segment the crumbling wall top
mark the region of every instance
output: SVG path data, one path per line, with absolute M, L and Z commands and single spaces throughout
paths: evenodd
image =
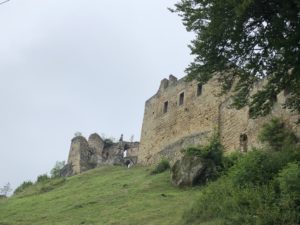
M 82 136 L 77 136 L 75 137 L 70 141 L 74 142 L 87 143 L 88 142 L 86 138 Z
M 90 143 L 91 140 L 97 140 L 103 142 L 103 139 L 100 137 L 101 136 L 96 133 L 94 133 L 90 135 L 88 139 Z

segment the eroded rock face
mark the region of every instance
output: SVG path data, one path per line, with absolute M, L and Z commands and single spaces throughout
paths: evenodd
M 189 186 L 193 186 L 198 184 L 201 183 L 201 176 L 203 176 L 206 168 L 206 164 L 202 158 L 195 156 L 184 156 L 181 160 L 177 160 L 176 162 L 171 169 L 171 180 L 173 184 L 180 187 Z

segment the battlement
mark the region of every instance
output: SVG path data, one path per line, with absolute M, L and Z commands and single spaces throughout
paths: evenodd
M 169 79 L 165 78 L 162 80 L 161 81 L 160 88 L 159 86 L 159 91 L 163 91 L 167 89 L 170 86 L 171 87 L 177 84 L 178 80 L 176 77 L 171 74 L 170 76 L 169 74 Z

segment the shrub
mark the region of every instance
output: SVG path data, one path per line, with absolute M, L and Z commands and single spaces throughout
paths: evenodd
M 237 152 L 233 152 L 229 154 L 228 155 L 223 157 L 223 163 L 224 171 L 227 171 L 233 166 L 244 156 L 240 151 L 235 151 Z
M 286 130 L 282 130 L 283 126 L 279 126 L 277 120 L 272 120 L 270 124 L 265 126 L 266 129 L 262 132 L 265 139 L 273 151 L 254 150 L 242 155 L 238 153 L 234 153 L 227 156 L 223 157 L 223 169 L 228 172 L 216 181 L 210 183 L 202 189 L 202 193 L 193 206 L 184 213 L 182 223 L 187 225 L 198 224 L 209 222 L 208 224 L 233 224 L 238 225 L 251 224 L 264 225 L 279 224 L 292 225 L 299 224 L 300 218 L 300 147 L 292 144 L 296 140 L 291 132 Z M 188 152 L 197 155 L 201 155 L 209 159 L 206 154 L 199 154 L 195 148 Z
M 232 167 L 229 172 L 229 175 L 235 185 L 241 186 L 252 185 L 260 185 L 268 183 L 274 176 L 282 167 L 286 162 L 282 161 L 278 155 L 274 155 L 269 153 L 262 150 L 253 150 L 240 159 L 237 164 Z
M 152 170 L 150 174 L 152 175 L 161 173 L 169 169 L 170 168 L 170 164 L 168 160 L 164 159 L 161 159 L 161 160 L 156 166 L 153 171 Z
M 205 160 L 209 160 L 213 161 L 216 166 L 220 166 L 222 165 L 223 155 L 223 147 L 220 142 L 219 140 L 219 136 L 216 134 L 214 134 L 210 140 L 209 144 L 204 146 L 190 147 L 186 149 L 182 150 L 182 152 L 184 155 L 193 156 L 197 156 L 202 158 Z
M 208 181 L 213 180 L 220 176 L 220 175 L 224 169 L 223 162 L 223 147 L 220 142 L 218 134 L 214 134 L 211 138 L 208 145 L 203 146 L 191 147 L 182 150 L 182 153 L 186 156 L 195 156 L 200 158 L 203 159 L 203 163 L 205 164 L 205 170 L 201 177 L 199 181 L 199 183 L 205 183 Z
M 281 122 L 278 118 L 274 118 L 268 123 L 264 124 L 260 133 L 258 137 L 261 142 L 266 143 L 268 144 L 271 150 L 278 151 L 284 148 L 285 147 L 296 144 L 297 140 L 297 138 L 294 133 L 289 130 L 285 127 L 283 122 Z
M 104 148 L 106 148 L 111 147 L 114 143 L 112 139 L 108 138 L 104 139 Z
M 282 211 L 286 212 L 285 213 L 281 219 L 281 220 L 285 222 L 285 224 L 299 224 L 300 220 L 300 167 L 299 163 L 293 162 L 294 163 L 289 163 L 286 167 L 281 170 L 278 175 L 277 180 L 279 186 L 280 194 L 280 203 L 279 205 Z
M 279 172 L 277 179 L 279 186 L 283 202 L 288 203 L 288 205 L 294 205 L 295 209 L 297 206 L 300 213 L 300 167 L 299 163 L 293 162 L 295 163 L 290 163 L 283 169 Z
M 183 220 L 182 224 L 188 225 L 197 224 L 213 224 L 239 225 L 252 224 L 262 225 L 275 224 L 280 216 L 280 212 L 276 206 L 276 194 L 272 185 L 266 185 L 255 187 L 246 186 L 241 188 L 233 184 L 228 176 L 224 176 L 216 181 L 217 182 L 209 183 L 202 191 L 202 193 L 195 203 L 183 214 Z
M 42 182 L 44 182 L 50 179 L 50 177 L 46 174 L 41 174 L 43 175 L 39 175 L 37 178 L 37 183 Z
M 15 189 L 14 194 L 18 194 L 22 192 L 29 187 L 33 185 L 34 184 L 30 181 L 24 181 L 22 184 Z

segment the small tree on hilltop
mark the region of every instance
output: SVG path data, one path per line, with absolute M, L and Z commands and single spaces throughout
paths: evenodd
M 65 161 L 57 161 L 55 165 L 52 169 L 50 173 L 51 174 L 51 178 L 54 178 L 62 176 L 60 174 L 60 173 L 62 169 L 65 165 Z
M 82 136 L 82 133 L 80 132 L 75 132 L 74 136 L 77 137 Z
M 10 183 L 8 183 L 1 188 L 0 189 L 0 195 L 7 196 L 8 196 L 8 195 L 12 190 Z

